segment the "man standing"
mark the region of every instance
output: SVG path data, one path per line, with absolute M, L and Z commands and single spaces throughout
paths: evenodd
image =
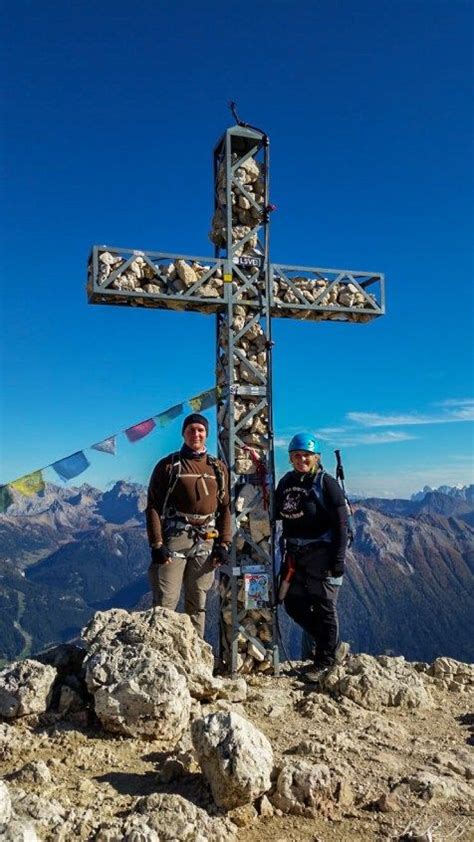
M 209 455 L 206 448 L 209 421 L 203 416 L 195 412 L 184 419 L 182 430 L 184 442 L 179 452 L 169 454 L 158 462 L 154 469 L 149 483 L 146 516 L 148 538 L 151 548 L 151 562 L 149 573 L 154 605 L 175 610 L 179 600 L 181 588 L 184 584 L 185 609 L 199 635 L 204 638 L 206 596 L 213 582 L 215 568 L 229 561 L 228 549 L 231 539 L 231 524 L 227 470 L 223 462 Z
M 283 599 L 287 613 L 314 639 L 316 646 L 313 669 L 306 673 L 307 680 L 317 682 L 331 666 L 347 652 L 348 644 L 340 644 L 338 618 L 336 605 L 343 574 L 347 539 L 347 509 L 344 495 L 336 480 L 324 471 L 321 464 L 319 444 L 312 434 L 301 433 L 294 436 L 289 445 L 289 456 L 293 469 L 282 478 L 277 486 L 275 503 L 276 517 L 282 521 L 286 552 L 283 575 L 289 587 Z

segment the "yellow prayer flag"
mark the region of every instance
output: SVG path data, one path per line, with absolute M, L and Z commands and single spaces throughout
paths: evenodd
M 31 496 L 43 490 L 45 486 L 41 471 L 35 471 L 16 480 L 10 484 L 10 486 L 25 496 Z
M 207 409 L 216 404 L 216 390 L 214 387 L 213 389 L 207 390 L 196 396 L 188 401 L 193 410 L 197 412 Z
M 202 398 L 200 395 L 196 397 L 189 400 L 189 403 L 191 407 L 195 412 L 199 412 L 202 406 Z

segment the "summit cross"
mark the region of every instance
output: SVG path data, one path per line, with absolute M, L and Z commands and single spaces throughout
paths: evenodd
M 94 245 L 90 258 L 87 289 L 90 303 L 122 305 L 216 314 L 216 365 L 218 453 L 229 469 L 233 541 L 228 566 L 220 569 L 221 625 L 221 653 L 231 673 L 273 670 L 278 674 L 279 660 L 275 598 L 275 530 L 273 510 L 275 479 L 272 410 L 272 318 L 290 318 L 317 321 L 325 320 L 364 323 L 385 314 L 384 276 L 380 273 L 271 263 L 269 252 L 269 231 L 272 206 L 269 200 L 269 137 L 262 131 L 241 123 L 226 130 L 214 148 L 214 211 L 210 238 L 214 245 L 214 257 L 202 257 Z

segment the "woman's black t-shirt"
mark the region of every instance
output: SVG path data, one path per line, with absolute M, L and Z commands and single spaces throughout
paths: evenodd
M 289 471 L 279 482 L 276 490 L 275 501 L 276 518 L 282 520 L 283 530 L 283 536 L 288 539 L 292 538 L 317 540 L 333 529 L 337 522 L 336 511 L 338 507 L 345 507 L 345 501 L 343 493 L 336 480 L 325 472 L 323 481 L 324 507 L 320 503 L 312 490 L 316 475 Z

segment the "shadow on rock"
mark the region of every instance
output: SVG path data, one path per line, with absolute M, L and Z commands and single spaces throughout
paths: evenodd
M 457 720 L 461 725 L 466 727 L 468 734 L 466 737 L 466 742 L 470 745 L 474 745 L 474 713 L 467 713 L 457 717 Z
M 157 791 L 156 774 L 153 772 L 146 772 L 142 774 L 137 773 L 119 772 L 110 772 L 106 774 L 97 776 L 92 778 L 99 783 L 107 783 L 116 790 L 118 794 L 135 796 L 144 795 L 149 795 Z

